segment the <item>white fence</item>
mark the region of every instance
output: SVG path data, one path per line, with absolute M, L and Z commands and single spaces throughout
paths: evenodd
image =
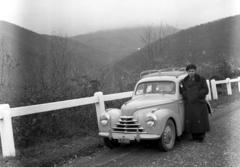
M 12 117 L 22 116 L 26 115 L 39 113 L 68 108 L 85 105 L 91 104 L 95 104 L 96 108 L 97 117 L 99 118 L 99 117 L 105 110 L 105 101 L 108 101 L 120 99 L 127 98 L 132 96 L 132 92 L 127 92 L 114 94 L 104 95 L 103 96 L 102 92 L 96 92 L 93 97 L 82 98 L 78 99 L 69 100 L 43 104 L 28 106 L 13 108 L 9 108 L 11 107 L 7 104 L 1 104 L 0 107 L 0 131 L 1 139 L 2 151 L 3 157 L 15 156 L 16 154 L 14 140 L 13 136 L 12 121 Z
M 133 92 L 127 92 L 114 94 L 104 95 L 100 92 L 96 92 L 93 97 L 82 98 L 78 99 L 69 100 L 43 104 L 28 106 L 14 108 L 10 108 L 9 104 L 4 104 L 0 105 L 0 131 L 3 157 L 14 156 L 16 155 L 13 135 L 12 122 L 12 117 L 22 116 L 26 115 L 39 113 L 62 109 L 91 104 L 95 104 L 96 108 L 97 118 L 99 118 L 102 113 L 105 112 L 105 101 L 109 101 L 131 97 Z M 212 94 L 214 99 L 218 99 L 217 89 L 216 84 L 226 84 L 228 93 L 230 95 L 232 94 L 231 83 L 234 82 L 238 82 L 238 88 L 240 93 L 240 76 L 236 79 L 231 79 L 227 78 L 226 80 L 219 81 L 211 80 L 211 87 L 209 81 L 207 80 L 208 87 L 210 88 L 209 94 L 207 96 L 207 100 L 212 100 Z
M 220 81 L 211 80 L 211 88 L 213 99 L 218 99 L 218 98 L 217 86 L 215 85 L 220 84 L 226 84 L 227 88 L 227 91 L 228 95 L 232 95 L 232 88 L 231 83 L 236 82 L 238 83 L 238 90 L 240 93 L 240 77 L 239 77 L 235 79 L 226 78 L 228 79 L 224 80 L 218 80 Z

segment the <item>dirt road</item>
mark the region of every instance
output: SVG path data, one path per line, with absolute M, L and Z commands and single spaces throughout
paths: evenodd
M 162 167 L 194 167 L 192 166 L 201 167 L 240 167 L 240 100 L 223 108 L 218 108 L 217 110 L 210 119 L 211 127 L 211 132 L 207 133 L 205 142 L 203 143 L 192 142 L 188 141 L 190 137 L 188 134 L 184 134 L 181 141 L 177 141 L 174 149 L 170 152 L 161 152 L 155 147 L 142 144 L 124 145 L 116 149 L 111 150 L 104 147 L 102 152 L 97 155 L 89 157 L 85 157 L 79 158 L 67 164 L 63 165 L 63 167 L 115 167 L 119 166 L 130 167 L 147 167 L 151 166 Z

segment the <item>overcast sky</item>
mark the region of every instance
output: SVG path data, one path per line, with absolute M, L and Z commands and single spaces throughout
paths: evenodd
M 69 36 L 82 34 L 107 29 L 146 25 L 159 25 L 161 22 L 178 28 L 183 29 L 218 19 L 240 14 L 240 0 L 0 0 L 1 7 L 0 12 L 0 20 L 16 24 L 38 33 L 43 34 L 52 34 L 53 30 L 61 30 L 67 33 Z

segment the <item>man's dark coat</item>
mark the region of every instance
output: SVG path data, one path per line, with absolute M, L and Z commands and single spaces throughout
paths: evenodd
M 195 133 L 202 133 L 210 131 L 210 128 L 208 114 L 207 102 L 206 102 L 205 98 L 209 91 L 207 86 L 206 79 L 197 74 L 195 74 L 194 79 L 190 79 L 189 75 L 185 77 L 182 83 L 181 93 L 185 101 L 185 130 L 186 132 Z

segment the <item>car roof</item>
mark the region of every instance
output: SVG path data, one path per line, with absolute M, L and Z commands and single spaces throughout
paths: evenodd
M 147 77 L 158 76 L 170 76 L 179 77 L 181 75 L 186 74 L 186 71 L 184 67 L 175 67 L 173 68 L 169 68 L 157 70 L 148 70 L 141 72 L 140 77 L 141 78 Z
M 139 80 L 139 82 L 143 82 L 158 81 L 175 81 L 173 82 L 181 80 L 186 76 L 188 75 L 186 73 L 185 75 L 177 76 L 179 77 L 173 76 L 168 76 L 170 75 L 166 76 L 162 75 L 163 76 L 155 76 L 149 77 L 145 77 Z
M 169 68 L 157 70 L 151 70 L 143 71 L 140 75 L 140 80 L 141 82 L 152 81 L 156 81 L 160 79 L 161 80 L 170 80 L 174 81 L 183 79 L 187 74 L 187 73 L 184 67 L 176 67 L 172 68 Z

